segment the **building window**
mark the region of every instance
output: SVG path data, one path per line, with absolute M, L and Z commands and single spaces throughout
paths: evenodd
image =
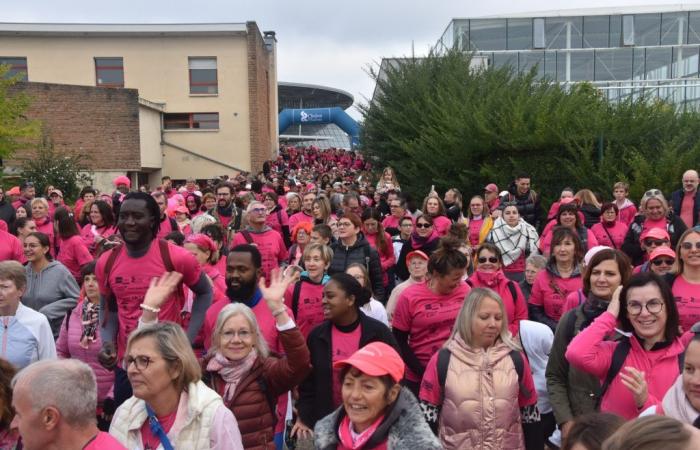
M 27 70 L 27 61 L 25 57 L 4 57 L 0 56 L 0 65 L 8 65 L 9 69 L 5 76 L 5 77 L 9 78 L 14 76 L 20 74 L 20 81 L 28 81 Z
M 96 82 L 96 86 L 103 87 L 124 87 L 124 77 L 123 58 L 119 57 L 96 57 L 95 60 Z
M 219 113 L 164 113 L 164 129 L 168 130 L 187 129 L 219 129 Z
M 189 72 L 190 94 L 218 94 L 217 64 L 217 60 L 213 57 L 189 57 Z

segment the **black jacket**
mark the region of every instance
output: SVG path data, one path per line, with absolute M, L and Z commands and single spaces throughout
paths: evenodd
M 348 266 L 354 263 L 358 263 L 364 265 L 367 269 L 369 273 L 371 285 L 374 298 L 385 303 L 385 296 L 383 284 L 383 276 L 380 258 L 376 250 L 373 248 L 360 232 L 356 241 L 351 247 L 346 247 L 340 240 L 331 244 L 333 252 L 333 258 L 328 270 L 329 276 L 338 273 L 345 272 Z
M 429 257 L 437 248 L 440 240 L 436 239 L 427 243 L 427 244 L 420 248 L 414 249 L 412 241 L 409 237 L 409 240 L 402 246 L 396 266 L 395 274 L 400 280 L 404 281 L 408 279 L 410 275 L 406 263 L 406 258 L 409 253 L 414 250 L 421 250 Z
M 637 215 L 634 219 L 629 228 L 622 245 L 622 251 L 628 255 L 636 267 L 644 262 L 644 253 L 641 247 L 640 238 L 642 232 L 643 224 L 646 219 L 644 215 Z M 671 214 L 667 219 L 667 225 L 666 229 L 671 239 L 671 248 L 675 249 L 681 235 L 685 232 L 687 228 L 684 222 L 678 216 Z
M 332 399 L 332 347 L 331 343 L 332 323 L 326 320 L 313 329 L 307 338 L 307 343 L 311 356 L 312 373 L 299 385 L 299 397 L 298 406 L 299 416 L 304 424 L 312 429 L 317 421 L 334 411 Z M 388 327 L 382 323 L 365 315 L 360 311 L 360 319 L 361 334 L 359 344 L 359 349 L 372 342 L 383 342 L 393 347 L 399 352 L 398 345 Z
M 517 188 L 514 181 L 512 182 L 508 189 L 509 193 L 501 197 L 499 209 L 505 209 L 505 203 L 511 202 L 515 202 L 520 215 L 524 220 L 535 227 L 539 232 L 541 229 L 540 224 L 543 214 L 539 195 L 534 191 L 530 189 L 527 193 L 521 196 L 517 192 Z
M 674 215 L 680 218 L 682 202 L 684 195 L 684 190 L 676 190 L 671 195 L 671 204 L 673 211 Z M 700 221 L 700 195 L 696 192 L 694 199 L 693 218 L 693 226 L 699 225 Z
M 581 206 L 580 210 L 584 217 L 584 226 L 589 229 L 595 224 L 600 222 L 600 218 L 601 212 L 599 208 L 597 208 L 593 205 L 585 204 Z
M 11 203 L 7 202 L 7 200 L 2 200 L 0 203 L 0 220 L 4 220 L 7 223 L 8 227 L 11 227 L 15 220 L 15 210 Z

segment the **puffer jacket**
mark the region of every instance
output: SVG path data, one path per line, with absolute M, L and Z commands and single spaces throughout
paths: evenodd
M 389 450 L 437 450 L 443 448 L 437 438 L 433 433 L 424 419 L 418 402 L 410 391 L 404 387 L 386 415 L 384 420 L 376 430 L 371 438 L 363 448 L 385 448 Z M 339 425 L 345 415 L 344 407 L 341 407 L 317 422 L 314 431 L 314 440 L 315 448 L 319 450 L 334 450 L 342 448 L 339 443 L 338 432 Z
M 236 418 L 245 450 L 275 450 L 274 435 L 276 420 L 272 404 L 278 397 L 303 381 L 311 369 L 309 351 L 300 330 L 296 327 L 279 333 L 279 338 L 285 351 L 286 357 L 258 357 L 248 373 L 242 378 L 230 400 L 224 399 L 224 403 L 233 413 Z M 225 382 L 218 373 L 206 371 L 203 379 L 207 385 L 223 396 L 225 389 Z M 207 358 L 203 364 L 206 369 Z
M 684 353 L 686 346 L 695 334 L 688 332 L 673 340 L 656 343 L 652 349 L 647 350 L 633 332 L 629 338 L 631 347 L 622 367 L 632 367 L 644 373 L 648 388 L 648 397 L 641 410 L 660 404 L 665 394 L 669 390 L 680 373 L 678 356 Z M 572 340 L 567 349 L 565 356 L 571 365 L 596 377 L 600 380 L 604 380 L 611 365 L 614 351 L 619 343 L 603 340 L 616 328 L 617 318 L 609 312 L 604 312 L 595 321 Z M 639 413 L 632 392 L 622 383 L 620 371 L 610 384 L 601 401 L 601 411 L 615 413 L 629 420 L 637 417 Z
M 331 246 L 333 253 L 333 257 L 328 272 L 330 276 L 336 273 L 345 272 L 348 266 L 354 263 L 358 263 L 367 267 L 370 277 L 371 287 L 374 298 L 384 303 L 385 301 L 385 296 L 383 284 L 383 274 L 379 255 L 376 250 L 372 248 L 362 233 L 357 235 L 357 241 L 350 247 L 343 245 L 341 241 L 334 242 Z
M 520 390 L 518 376 L 514 363 L 510 356 L 511 348 L 499 341 L 485 353 L 482 349 L 473 350 L 456 338 L 448 342 L 447 347 L 452 354 L 445 379 L 444 396 L 439 424 L 439 437 L 445 449 L 520 450 L 525 448 L 518 399 Z
M 512 182 L 508 189 L 508 193 L 500 198 L 500 204 L 499 209 L 504 209 L 507 202 L 515 202 L 520 215 L 524 220 L 533 226 L 539 231 L 540 229 L 540 222 L 543 216 L 543 213 L 540 201 L 540 196 L 534 191 L 530 189 L 526 194 L 520 196 L 517 192 L 517 188 L 514 181 Z
M 66 359 L 70 358 L 79 360 L 89 365 L 96 377 L 97 384 L 98 400 L 98 404 L 102 404 L 105 399 L 111 395 L 111 391 L 114 384 L 114 372 L 106 369 L 99 363 L 98 356 L 102 343 L 99 327 L 96 331 L 94 341 L 87 344 L 87 349 L 80 344 L 83 330 L 82 321 L 82 314 L 83 302 L 88 300 L 84 299 L 67 315 L 60 329 L 58 340 L 56 342 L 56 350 L 59 357 Z

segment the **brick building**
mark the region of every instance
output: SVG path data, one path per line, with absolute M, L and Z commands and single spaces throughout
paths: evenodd
M 175 179 L 195 178 L 205 179 L 242 170 L 259 170 L 264 162 L 275 154 L 278 145 L 277 106 L 276 41 L 274 32 L 261 33 L 255 22 L 235 24 L 0 24 L 0 63 L 10 64 L 13 73 L 24 73 L 25 87 L 46 104 L 47 108 L 33 110 L 50 126 L 53 140 L 67 146 L 81 142 L 95 152 L 94 171 L 107 177 L 117 172 L 127 172 L 135 184 L 158 185 L 161 176 L 168 175 Z M 96 121 L 70 115 L 69 110 L 75 106 L 75 115 L 84 107 L 102 118 L 101 101 L 109 109 L 116 107 L 114 121 L 100 122 L 110 127 L 101 131 Z M 71 90 L 76 96 L 71 102 L 57 85 L 92 86 L 90 90 Z M 87 120 L 83 127 L 73 126 L 66 117 Z M 122 117 L 122 108 L 129 109 L 132 118 Z M 106 136 L 89 136 L 106 131 Z M 135 130 L 125 130 L 126 122 Z M 114 153 L 130 156 L 122 158 Z

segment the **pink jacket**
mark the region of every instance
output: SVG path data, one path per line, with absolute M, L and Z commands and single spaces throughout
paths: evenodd
M 384 232 L 386 243 L 386 252 L 381 252 L 377 246 L 376 240 L 377 240 L 376 234 L 370 234 L 365 232 L 364 235 L 370 246 L 378 252 L 383 275 L 383 283 L 386 287 L 388 283 L 388 276 L 387 271 L 396 264 L 396 259 L 393 248 L 392 239 L 388 233 Z
M 508 323 L 508 327 L 514 337 L 519 331 L 519 321 L 528 319 L 528 311 L 526 301 L 518 283 L 511 281 L 505 277 L 504 273 L 500 271 L 495 274 L 485 274 L 476 270 L 466 282 L 473 287 L 482 287 L 492 289 L 502 298 L 506 312 Z M 513 283 L 517 297 L 513 299 L 510 290 L 508 286 L 509 282 Z
M 628 225 L 622 222 L 618 221 L 615 222 L 613 227 L 605 227 L 601 219 L 601 223 L 594 224 L 590 231 L 594 234 L 599 245 L 603 245 L 617 249 L 621 249 L 628 230 Z
M 630 337 L 631 349 L 622 367 L 630 366 L 645 373 L 645 378 L 648 385 L 648 398 L 642 408 L 637 410 L 632 392 L 622 384 L 619 373 L 613 380 L 604 395 L 601 404 L 601 411 L 615 413 L 629 420 L 637 417 L 640 411 L 660 404 L 665 394 L 671 387 L 680 373 L 679 368 L 678 355 L 683 353 L 693 334 L 686 333 L 663 348 L 649 350 L 645 350 L 634 334 Z M 577 369 L 595 376 L 604 381 L 612 362 L 612 356 L 618 341 L 607 341 L 603 339 L 616 328 L 617 318 L 609 312 L 605 312 L 573 339 L 569 345 L 565 355 L 570 364 Z
M 553 272 L 553 270 L 550 266 L 539 272 L 533 284 L 529 303 L 534 305 L 543 307 L 546 316 L 555 321 L 559 321 L 563 313 L 563 308 L 569 293 L 573 292 L 583 287 L 582 278 L 578 270 L 568 278 L 562 278 Z
M 80 345 L 80 340 L 83 330 L 81 317 L 83 304 L 84 299 L 74 308 L 67 319 L 69 321 L 67 326 L 65 321 L 62 323 L 59 336 L 56 342 L 56 348 L 59 358 L 66 359 L 70 358 L 77 359 L 89 365 L 95 374 L 97 382 L 98 392 L 98 403 L 102 403 L 106 398 L 111 396 L 114 383 L 114 373 L 104 368 L 98 361 L 98 354 L 102 345 L 100 334 L 99 325 L 96 331 L 96 340 L 88 345 L 87 350 Z
M 622 222 L 628 226 L 633 222 L 634 218 L 637 214 L 638 211 L 635 205 L 631 202 L 625 202 L 625 205 L 619 210 L 618 217 L 618 221 Z

